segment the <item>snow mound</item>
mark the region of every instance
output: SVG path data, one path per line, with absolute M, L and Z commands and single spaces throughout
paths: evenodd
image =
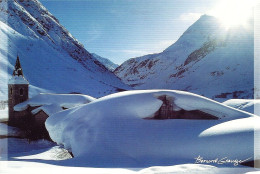
M 32 111 L 34 113 L 36 113 L 42 110 L 46 111 L 46 113 L 52 113 L 56 111 L 56 112 L 61 110 L 61 108 L 71 108 L 82 104 L 86 104 L 95 100 L 96 99 L 92 97 L 87 95 L 75 94 L 40 94 L 30 99 L 15 106 L 14 105 L 14 110 L 17 111 L 22 111 L 28 108 L 28 106 L 43 106 Z
M 182 164 L 184 165 L 167 166 L 168 167 L 164 166 L 165 167 L 159 166 L 151 167 L 144 169 L 139 172 L 142 174 L 148 174 L 165 173 L 170 173 L 172 174 L 177 173 L 175 174 L 182 173 L 205 173 L 211 171 L 213 173 L 212 171 L 216 171 L 218 169 L 215 167 L 210 165 L 192 164 Z
M 245 121 L 251 123 L 260 123 L 258 117 L 252 114 L 235 109 L 201 96 L 186 92 L 170 90 L 138 90 L 136 91 L 129 91 L 113 94 L 96 100 L 86 105 L 84 105 L 57 113 L 48 118 L 45 124 L 51 138 L 60 145 L 63 146 L 74 154 L 75 158 L 90 166 L 104 166 L 108 167 L 117 166 L 124 166 L 131 167 L 161 165 L 171 165 L 174 163 L 186 162 L 194 163 L 196 157 L 202 156 L 208 159 L 222 158 L 226 156 L 233 159 L 244 159 L 253 158 L 254 150 L 254 128 L 258 131 L 260 124 L 256 125 L 250 124 L 244 127 L 240 128 L 241 122 Z M 163 102 L 157 98 L 163 95 L 173 99 L 176 106 L 183 109 L 190 110 L 196 109 L 203 110 L 213 113 L 221 119 L 217 120 L 197 120 L 175 119 L 162 120 L 144 119 L 143 118 L 151 117 L 161 106 Z M 211 127 L 218 126 L 222 129 L 213 129 L 211 132 Z M 209 129 L 208 133 L 202 132 Z M 226 126 L 221 126 L 222 122 Z
M 258 114 L 254 112 L 256 111 L 254 110 L 258 110 L 256 109 L 260 108 L 260 99 L 232 99 L 228 100 L 222 103 L 224 104 L 238 109 L 246 111 L 251 113 Z
M 70 159 L 71 157 L 71 156 L 68 152 L 68 151 L 58 146 L 55 146 L 50 148 L 44 149 L 43 153 L 41 148 L 41 150 L 37 151 L 38 150 L 34 150 L 33 152 L 26 154 L 23 156 L 14 157 L 14 159 L 30 160 L 34 159 L 47 160 L 63 160 Z

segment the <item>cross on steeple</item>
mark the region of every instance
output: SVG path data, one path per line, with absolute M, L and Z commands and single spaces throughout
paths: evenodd
M 19 58 L 18 54 L 17 53 L 17 57 L 14 71 L 13 72 L 13 76 L 23 76 L 23 73 Z

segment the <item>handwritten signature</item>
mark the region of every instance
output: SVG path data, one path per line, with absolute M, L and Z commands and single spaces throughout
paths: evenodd
M 205 159 L 199 155 L 198 157 L 194 158 L 195 160 L 195 164 L 225 164 L 229 163 L 235 165 L 233 166 L 238 166 L 240 164 L 249 160 L 250 158 L 251 160 L 251 157 L 243 160 L 235 159 L 230 159 L 227 157 L 222 158 L 210 159 Z

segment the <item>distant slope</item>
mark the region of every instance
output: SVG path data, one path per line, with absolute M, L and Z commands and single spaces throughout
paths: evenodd
M 90 54 L 59 22 L 38 0 L 32 0 L 28 1 L 0 1 L 0 36 L 1 40 L 0 49 L 0 76 L 1 80 L 0 85 L 0 99 L 7 99 L 7 82 L 11 75 L 17 54 L 19 55 L 24 74 L 30 83 L 30 94 L 33 95 L 42 92 L 71 93 L 82 93 L 97 97 L 103 96 L 124 89 L 130 89 L 127 85 L 123 84 L 120 79 L 111 72 L 102 64 L 94 58 Z
M 191 26 L 190 26 L 176 42 L 161 53 L 149 55 L 131 59 L 125 62 L 113 72 L 126 83 L 137 89 L 176 89 L 188 91 L 203 95 L 213 99 L 222 100 L 225 98 L 253 98 L 254 70 L 254 40 L 253 23 L 252 19 L 247 27 L 233 28 L 227 29 L 222 26 L 215 17 L 204 15 Z
M 100 62 L 108 69 L 111 71 L 113 71 L 120 65 L 118 65 L 114 63 L 108 59 L 100 56 L 94 53 L 91 53 L 92 56 Z

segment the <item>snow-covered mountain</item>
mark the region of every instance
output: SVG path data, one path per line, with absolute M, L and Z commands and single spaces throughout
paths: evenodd
M 123 89 L 130 89 L 125 84 L 102 64 L 91 55 L 59 22 L 38 0 L 4 0 L 0 2 L 0 36 L 1 40 L 0 51 L 0 99 L 7 99 L 7 83 L 14 66 L 17 54 L 19 55 L 25 77 L 30 83 L 30 94 L 33 95 L 39 92 L 48 92 L 50 91 L 58 93 L 82 93 L 97 97 L 103 96 Z
M 137 89 L 176 89 L 188 91 L 203 95 L 218 100 L 223 100 L 223 98 L 253 98 L 254 72 L 254 43 L 253 20 L 250 19 L 247 26 L 228 28 L 223 27 L 219 21 L 215 17 L 204 15 L 191 26 L 190 26 L 176 42 L 161 53 L 148 55 L 130 59 L 117 68 L 114 73 L 126 83 Z
M 108 59 L 100 56 L 94 53 L 91 53 L 93 57 L 103 64 L 106 68 L 112 71 L 113 71 L 120 65 L 118 65 L 114 63 Z

